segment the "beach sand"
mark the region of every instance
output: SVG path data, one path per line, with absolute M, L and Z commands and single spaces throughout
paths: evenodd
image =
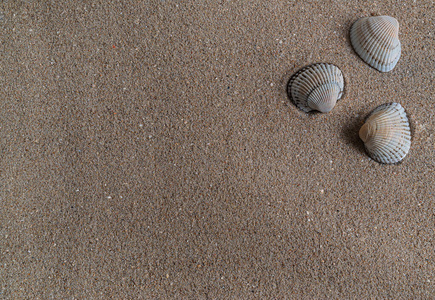
M 432 299 L 435 294 L 435 188 L 434 105 L 435 17 L 433 1 L 74 1 L 15 1 L 0 3 L 1 48 L 0 129 L 1 149 L 0 176 L 0 299 L 306 299 L 347 298 Z M 413 138 L 409 154 L 399 165 L 383 165 L 369 159 L 357 134 L 365 117 L 374 107 L 387 102 L 400 102 L 412 120 Z M 286 88 L 291 75 L 304 66 L 319 62 L 333 63 L 342 70 L 346 81 L 345 94 L 330 114 L 306 114 L 297 109 L 288 98 Z M 348 29 L 359 17 L 388 14 L 399 20 L 402 55 L 394 70 L 383 74 L 365 64 L 351 48 Z

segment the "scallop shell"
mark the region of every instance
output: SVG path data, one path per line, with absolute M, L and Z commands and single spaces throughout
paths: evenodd
M 358 19 L 353 25 L 350 32 L 350 38 L 353 47 L 359 56 L 368 64 L 374 68 L 382 72 L 387 72 L 392 70 L 399 60 L 401 53 L 401 44 L 398 38 L 399 24 L 395 18 L 388 16 L 376 16 L 372 17 L 366 17 Z
M 335 65 L 324 63 L 313 64 L 302 69 L 292 76 L 288 85 L 288 95 L 298 108 L 305 112 L 316 110 L 322 112 L 328 112 L 332 110 L 338 100 L 342 97 L 344 89 L 344 79 L 341 70 Z
M 382 163 L 389 164 L 396 163 L 402 160 L 407 154 L 410 148 L 411 142 L 411 132 L 409 122 L 404 108 L 398 103 L 390 103 L 379 106 L 374 110 L 370 114 L 361 128 L 359 132 L 359 136 L 363 141 L 368 154 L 375 160 Z

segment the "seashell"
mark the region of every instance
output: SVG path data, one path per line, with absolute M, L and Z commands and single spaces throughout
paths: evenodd
M 305 67 L 292 76 L 288 85 L 288 94 L 291 99 L 298 108 L 305 112 L 315 110 L 326 113 L 332 110 L 338 100 L 342 97 L 344 89 L 344 79 L 341 70 L 335 65 L 324 63 L 319 63 Z
M 399 24 L 395 18 L 388 16 L 374 16 L 372 17 L 366 17 L 358 19 L 352 26 L 350 33 L 351 44 L 359 56 L 368 64 L 374 68 L 382 72 L 387 72 L 392 70 L 399 60 L 401 53 L 401 44 L 398 38 Z
M 404 108 L 398 103 L 391 103 L 387 104 L 383 104 L 372 111 L 359 131 L 359 135 L 362 140 L 369 155 L 375 160 L 381 163 L 390 164 L 399 162 L 406 156 L 410 148 L 411 142 L 411 132 L 409 122 Z

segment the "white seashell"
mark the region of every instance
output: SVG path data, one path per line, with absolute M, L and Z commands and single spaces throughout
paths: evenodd
M 292 76 L 288 85 L 288 94 L 297 107 L 305 112 L 316 110 L 322 112 L 330 112 L 338 100 L 342 97 L 344 89 L 344 79 L 341 70 L 335 65 L 324 63 L 313 64 L 302 69 Z
M 401 44 L 398 37 L 399 25 L 398 21 L 394 18 L 389 16 L 376 16 L 372 17 L 359 18 L 352 26 L 350 33 L 351 44 L 359 56 L 368 64 L 374 68 L 382 72 L 387 72 L 392 70 L 399 60 L 401 53 Z
M 382 163 L 390 164 L 400 162 L 407 154 L 411 145 L 411 132 L 409 122 L 404 108 L 398 103 L 390 103 L 379 106 L 374 110 L 370 114 L 361 128 L 359 132 L 359 136 L 363 141 L 368 154 L 375 160 Z

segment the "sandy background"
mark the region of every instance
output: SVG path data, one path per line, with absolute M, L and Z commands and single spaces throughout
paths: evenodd
M 348 298 L 432 299 L 435 295 L 435 231 L 434 64 L 434 1 L 193 1 L 64 1 L 4 1 L 0 5 L 1 46 L 0 107 L 0 156 L 0 299 L 303 299 Z M 357 133 L 365 116 L 377 105 L 394 101 L 401 103 L 413 120 L 414 134 L 410 153 L 400 165 L 380 165 L 367 157 Z M 286 83 L 295 71 L 314 62 L 332 62 L 341 68 L 346 80 L 346 94 L 329 115 L 300 113 L 286 95 Z M 393 72 L 381 74 L 364 63 L 354 52 L 349 41 L 349 28 L 356 19 L 373 14 L 388 14 L 399 20 L 403 55 Z

